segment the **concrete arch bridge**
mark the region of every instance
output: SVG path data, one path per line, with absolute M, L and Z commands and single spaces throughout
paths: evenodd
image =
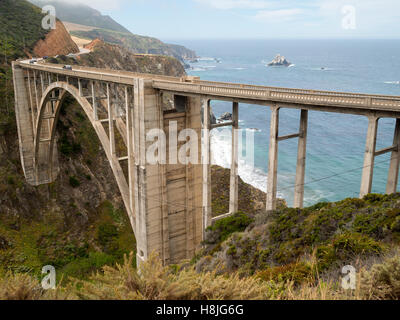
M 232 134 L 232 160 L 231 165 L 229 213 L 212 219 L 211 204 L 210 140 L 208 134 L 202 135 L 202 130 L 207 132 L 216 127 L 227 126 L 238 129 L 239 103 L 254 104 L 271 108 L 268 174 L 266 210 L 276 209 L 278 149 L 278 142 L 289 139 L 298 139 L 298 149 L 294 206 L 303 207 L 308 119 L 308 110 L 354 114 L 368 117 L 369 122 L 360 192 L 360 197 L 371 192 L 374 158 L 390 151 L 392 155 L 386 193 L 396 192 L 400 159 L 400 97 L 271 87 L 219 82 L 203 81 L 195 77 L 184 77 L 180 78 L 74 66 L 72 70 L 63 69 L 61 65 L 42 63 L 31 64 L 26 61 L 13 62 L 13 70 L 19 143 L 23 170 L 28 183 L 35 186 L 50 183 L 56 179 L 59 171 L 55 131 L 61 107 L 68 93 L 74 97 L 86 114 L 98 136 L 114 174 L 136 237 L 138 262 L 145 260 L 152 251 L 157 252 L 165 264 L 176 263 L 183 259 L 191 257 L 202 241 L 205 228 L 215 220 L 236 212 L 238 207 L 238 134 Z M 176 131 L 191 129 L 198 133 L 199 145 L 198 154 L 199 164 L 156 163 L 152 165 L 146 161 L 146 151 L 153 143 L 146 140 L 147 133 L 154 129 L 160 129 L 167 133 L 166 146 L 168 152 L 180 146 L 169 135 L 172 120 Z M 397 118 L 393 145 L 381 150 L 376 150 L 376 141 L 379 117 Z M 284 136 L 279 136 L 279 112 L 281 108 L 301 109 L 299 132 Z M 210 100 L 232 101 L 232 121 L 215 125 L 210 122 Z M 121 155 L 116 148 L 116 133 L 122 137 L 126 150 Z M 164 108 L 163 95 L 173 96 L 173 108 Z

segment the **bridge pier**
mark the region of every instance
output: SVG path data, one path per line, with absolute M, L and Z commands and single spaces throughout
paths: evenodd
M 271 108 L 270 138 L 269 151 L 268 178 L 267 185 L 267 195 L 266 210 L 268 211 L 276 209 L 277 203 L 277 179 L 278 157 L 278 145 L 279 123 L 279 112 L 280 108 L 276 105 Z
M 271 109 L 270 141 L 269 150 L 268 180 L 267 187 L 267 196 L 266 209 L 267 211 L 276 210 L 277 204 L 277 184 L 278 176 L 277 178 L 278 160 L 278 145 L 280 141 L 284 141 L 289 139 L 298 138 L 298 150 L 296 172 L 294 196 L 294 208 L 302 208 L 304 200 L 304 183 L 305 177 L 306 155 L 307 134 L 308 128 L 308 110 L 302 109 L 300 115 L 299 133 L 291 134 L 284 136 L 279 136 L 279 113 L 280 107 L 275 105 Z
M 211 124 L 210 119 L 211 115 L 210 100 L 205 98 L 201 101 L 203 113 L 203 128 L 202 151 L 203 177 L 202 176 L 203 186 L 203 222 L 205 228 L 211 226 L 212 222 L 211 197 L 211 151 L 210 149 L 211 145 L 210 140 Z
M 297 163 L 295 184 L 294 201 L 294 208 L 303 208 L 304 198 L 304 186 L 305 178 L 306 156 L 307 135 L 308 129 L 308 110 L 301 109 L 300 122 L 298 148 Z
M 373 177 L 374 165 L 375 156 L 376 148 L 376 144 L 378 125 L 379 118 L 375 116 L 369 116 L 368 119 L 369 123 L 367 132 L 366 145 L 364 159 L 364 164 L 362 172 L 361 186 L 360 191 L 360 198 L 362 198 L 367 194 L 371 193 Z
M 393 145 L 389 147 L 376 151 L 376 144 L 378 125 L 379 117 L 374 115 L 369 117 L 369 122 L 367 134 L 366 145 L 360 192 L 360 198 L 363 198 L 367 194 L 371 193 L 372 187 L 374 167 L 375 157 L 391 152 L 391 157 L 386 189 L 386 193 L 389 194 L 395 193 L 397 189 L 400 160 L 400 119 L 397 117 L 394 132 Z
M 239 119 L 239 103 L 233 101 L 232 112 L 232 135 L 231 158 L 230 181 L 230 189 L 229 212 L 231 214 L 238 212 L 238 161 L 239 149 L 238 151 L 239 145 L 238 137 Z
M 386 192 L 388 194 L 396 193 L 397 189 L 398 181 L 399 170 L 400 160 L 400 149 L 399 151 L 400 143 L 400 119 L 396 119 L 395 129 L 394 134 L 393 145 L 397 147 L 392 151 L 387 183 Z
M 239 196 L 239 180 L 238 171 L 239 149 L 239 103 L 235 101 L 232 104 L 232 121 L 210 125 L 210 118 L 209 105 L 207 113 L 204 113 L 203 118 L 206 119 L 205 124 L 205 128 L 211 128 L 206 130 L 209 133 L 211 129 L 231 126 L 232 130 L 231 137 L 231 157 L 230 176 L 229 199 L 229 212 L 212 218 L 211 201 L 211 169 L 210 146 L 210 138 L 209 134 L 204 137 L 205 142 L 203 146 L 204 153 L 207 155 L 203 165 L 204 167 L 204 173 L 203 177 L 204 181 L 204 190 L 203 194 L 205 213 L 205 225 L 209 226 L 214 222 L 238 212 Z
M 148 131 L 155 129 L 160 129 L 165 133 L 166 155 L 176 151 L 181 153 L 186 144 L 179 136 L 178 145 L 172 136 L 176 137 L 189 128 L 195 130 L 200 143 L 201 135 L 201 103 L 200 98 L 196 98 L 179 96 L 179 100 L 184 103 L 182 112 L 175 110 L 163 111 L 160 92 L 152 88 L 152 81 L 143 79 L 135 79 L 135 86 L 133 115 L 127 116 L 127 122 L 133 133 L 133 140 L 127 144 L 133 144 L 134 153 L 129 153 L 131 161 L 135 160 L 134 171 L 130 178 L 134 186 L 134 208 L 136 223 L 137 255 L 138 264 L 147 259 L 152 252 L 158 253 L 165 265 L 179 262 L 184 259 L 192 257 L 203 238 L 202 181 L 202 167 L 199 163 L 201 150 L 197 150 L 197 163 L 181 163 L 181 158 L 166 162 L 163 158 L 162 150 L 158 149 L 158 162 L 152 165 L 147 158 L 147 152 L 155 142 L 147 138 Z

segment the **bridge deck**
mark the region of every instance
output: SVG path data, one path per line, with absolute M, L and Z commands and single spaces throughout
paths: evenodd
M 248 103 L 261 104 L 279 103 L 283 106 L 316 109 L 321 111 L 342 112 L 356 114 L 361 114 L 373 111 L 390 113 L 388 116 L 397 116 L 400 111 L 400 96 L 328 91 L 273 87 L 254 85 L 207 81 L 194 79 L 188 81 L 189 77 L 180 78 L 122 71 L 77 66 L 73 66 L 73 70 L 62 69 L 62 65 L 39 63 L 33 65 L 21 60 L 18 64 L 25 68 L 58 74 L 60 75 L 132 85 L 135 78 L 143 78 L 153 81 L 153 87 L 157 89 L 179 93 L 208 96 L 212 98 L 224 100 L 236 100 Z

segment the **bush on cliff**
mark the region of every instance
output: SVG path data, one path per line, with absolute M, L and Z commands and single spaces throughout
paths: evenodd
M 354 260 L 380 256 L 392 247 L 399 244 L 400 230 L 398 226 L 400 219 L 400 194 L 386 195 L 371 194 L 361 199 L 347 199 L 334 203 L 321 203 L 304 209 L 282 208 L 273 212 L 267 212 L 256 215 L 255 220 L 242 232 L 237 232 L 233 234 L 225 233 L 226 229 L 213 227 L 212 241 L 205 242 L 206 247 L 196 259 L 198 270 L 209 270 L 217 265 L 222 266 L 222 270 L 229 271 L 237 270 L 243 274 L 253 274 L 258 271 L 265 270 L 261 278 L 268 279 L 279 273 L 284 278 L 290 278 L 293 272 L 297 282 L 299 274 L 296 270 L 285 270 L 300 266 L 305 279 L 312 278 L 315 273 L 325 273 L 332 269 L 336 270 L 347 264 L 351 264 Z M 303 262 L 310 265 L 311 257 L 315 259 L 312 268 L 304 267 Z M 226 225 L 230 223 L 228 219 L 219 221 L 220 225 Z

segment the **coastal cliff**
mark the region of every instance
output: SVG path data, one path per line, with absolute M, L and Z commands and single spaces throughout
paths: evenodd
M 79 64 L 93 67 L 106 68 L 136 72 L 174 76 L 179 77 L 185 75 L 185 71 L 182 64 L 173 57 L 157 55 L 135 54 L 122 46 L 109 44 L 99 39 L 96 39 L 84 47 L 92 51 L 88 54 L 81 55 L 76 59 Z
M 46 36 L 44 40 L 40 39 L 35 45 L 33 52 L 36 57 L 51 56 L 59 55 L 61 54 L 66 55 L 72 53 L 79 53 L 79 48 L 71 38 L 69 34 L 61 21 L 57 20 L 56 23 L 56 29 L 50 31 Z
M 103 15 L 98 11 L 84 4 L 78 3 L 70 3 L 51 0 L 29 0 L 40 7 L 50 4 L 55 7 L 59 19 L 64 22 L 68 30 L 72 35 L 82 39 L 87 39 L 92 40 L 100 38 L 105 42 L 110 44 L 122 46 L 133 53 L 162 55 L 174 57 L 182 62 L 186 59 L 192 59 L 196 58 L 196 53 L 192 50 L 180 45 L 164 43 L 163 41 L 152 37 L 135 34 L 131 32 L 112 19 L 110 16 Z

